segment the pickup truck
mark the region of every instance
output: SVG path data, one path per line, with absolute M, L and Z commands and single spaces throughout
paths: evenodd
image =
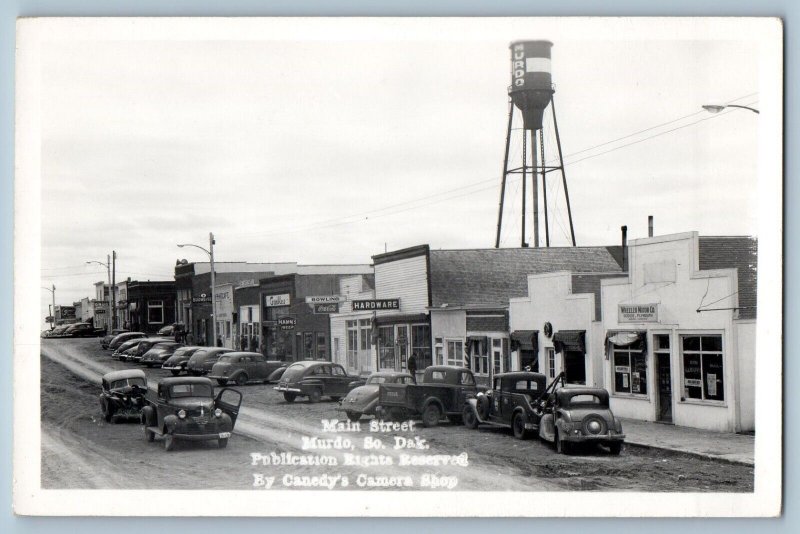
M 452 366 L 430 366 L 425 369 L 421 384 L 391 383 L 380 384 L 379 393 L 379 402 L 375 412 L 378 418 L 406 419 L 420 417 L 425 427 L 437 426 L 444 415 L 450 419 L 460 422 L 466 401 L 476 396 L 479 390 L 472 371 L 464 367 Z

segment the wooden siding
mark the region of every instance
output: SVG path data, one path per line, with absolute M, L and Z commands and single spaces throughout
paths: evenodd
M 425 313 L 428 305 L 427 258 L 423 255 L 380 264 L 375 266 L 375 272 L 376 298 L 380 299 L 395 298 L 400 298 L 400 313 Z M 377 314 L 386 315 L 397 314 L 397 311 L 384 311 Z

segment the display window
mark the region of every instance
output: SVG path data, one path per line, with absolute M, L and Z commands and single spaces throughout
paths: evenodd
M 724 402 L 724 359 L 721 335 L 705 335 L 682 335 L 681 340 L 683 375 L 683 397 L 687 399 Z

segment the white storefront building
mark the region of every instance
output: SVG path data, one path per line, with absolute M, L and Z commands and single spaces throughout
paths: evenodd
M 375 298 L 374 282 L 374 275 L 353 275 L 339 279 L 339 295 L 341 299 L 338 305 L 339 312 L 330 314 L 330 332 L 332 347 L 332 361 L 340 364 L 347 369 L 347 373 L 358 374 L 368 374 L 376 369 L 375 335 L 373 329 L 373 311 L 353 311 L 353 300 L 367 300 Z

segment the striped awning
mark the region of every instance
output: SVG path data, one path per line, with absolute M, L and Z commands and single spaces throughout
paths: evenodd
M 556 352 L 561 353 L 565 351 L 570 351 L 585 352 L 585 330 L 561 330 L 553 334 L 553 344 Z
M 510 333 L 511 338 L 512 350 L 524 349 L 529 350 L 538 351 L 538 330 L 518 330 Z

